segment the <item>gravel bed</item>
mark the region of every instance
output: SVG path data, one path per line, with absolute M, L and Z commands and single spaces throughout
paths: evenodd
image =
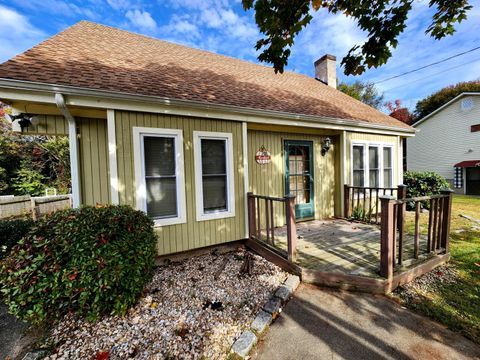
M 246 251 L 240 250 L 225 254 L 212 254 L 200 256 L 157 268 L 145 294 L 125 317 L 105 317 L 96 322 L 89 322 L 68 316 L 53 328 L 49 343 L 53 345 L 54 351 L 47 359 L 123 359 L 127 358 L 144 359 L 197 359 L 201 358 L 216 359 L 225 358 L 233 342 L 250 324 L 258 311 L 287 276 L 281 269 L 257 255 L 253 255 L 254 262 L 252 276 L 239 275 Z
M 400 297 L 404 301 L 408 303 L 415 303 L 419 295 L 428 293 L 436 289 L 440 284 L 448 284 L 456 282 L 458 279 L 458 273 L 453 264 L 445 264 L 417 278 L 413 281 L 398 288 L 394 292 L 394 294 Z

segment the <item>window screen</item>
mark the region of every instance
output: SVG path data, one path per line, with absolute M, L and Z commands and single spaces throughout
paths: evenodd
M 364 186 L 365 169 L 364 158 L 364 147 L 355 145 L 354 147 L 353 145 L 353 185 L 356 186 Z
M 372 187 L 379 187 L 379 165 L 380 167 L 379 160 L 379 148 L 370 146 L 369 149 L 369 186 Z
M 175 152 L 175 143 L 174 138 L 170 137 L 150 136 L 143 136 L 144 154 L 145 178 L 147 205 L 147 214 L 154 218 L 165 218 L 177 216 L 177 192 L 176 175 Z
M 227 181 L 226 148 L 226 140 L 220 139 L 201 139 L 202 173 L 203 199 L 204 213 L 227 210 Z
M 390 147 L 384 147 L 383 150 L 383 160 L 384 182 L 384 187 L 392 187 L 393 185 L 393 165 L 392 152 L 392 148 Z

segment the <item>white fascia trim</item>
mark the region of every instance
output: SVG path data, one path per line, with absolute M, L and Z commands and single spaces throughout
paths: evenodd
M 287 113 L 276 111 L 247 108 L 237 106 L 214 104 L 208 104 L 204 102 L 182 100 L 159 97 L 89 89 L 49 84 L 30 82 L 0 78 L 0 98 L 19 100 L 34 101 L 34 97 L 26 94 L 21 94 L 21 91 L 36 92 L 37 101 L 49 103 L 49 93 L 60 91 L 65 94 L 69 95 L 67 101 L 69 105 L 108 109 L 113 109 L 131 111 L 139 111 L 211 118 L 216 118 L 257 123 L 264 123 L 291 126 L 298 126 L 336 130 L 348 130 L 354 132 L 365 132 L 391 135 L 414 136 L 415 130 L 375 124 L 353 120 Z M 136 106 L 126 103 L 126 101 L 139 102 Z M 6 89 L 13 90 L 10 94 Z
M 435 110 L 431 113 L 427 115 L 413 124 L 411 126 L 415 128 L 416 127 L 433 116 L 461 98 L 461 97 L 468 96 L 480 96 L 480 93 L 476 92 L 465 92 L 458 95 L 454 98 Z
M 249 178 L 248 155 L 248 136 L 247 123 L 243 121 L 242 126 L 242 140 L 243 144 L 242 148 L 243 154 L 243 169 L 244 189 L 245 215 L 245 238 L 249 237 L 248 209 L 248 201 L 247 194 L 249 191 Z
M 350 162 L 351 166 L 350 167 L 351 185 L 354 186 L 353 181 L 353 146 L 363 146 L 364 150 L 364 187 L 369 187 L 369 169 L 368 146 L 379 148 L 379 187 L 384 187 L 384 180 L 383 153 L 383 148 L 387 147 L 393 149 L 391 150 L 392 162 L 392 182 L 393 182 L 398 171 L 394 166 L 394 157 L 395 143 L 393 142 L 369 141 L 367 140 L 352 140 L 350 147 Z M 391 187 L 396 187 L 393 183 Z
M 133 127 L 134 164 L 135 172 L 136 198 L 136 206 L 138 210 L 147 211 L 146 200 L 146 188 L 145 177 L 143 135 L 149 135 L 173 138 L 175 142 L 176 156 L 176 176 L 177 198 L 177 217 L 158 219 L 154 219 L 155 226 L 162 226 L 178 224 L 182 224 L 187 222 L 186 209 L 185 184 L 184 165 L 183 140 L 183 131 L 175 129 L 152 128 L 144 127 Z
M 111 203 L 115 205 L 119 205 L 119 196 L 118 177 L 117 154 L 116 136 L 115 121 L 115 111 L 108 108 L 107 113 L 107 128 L 108 140 L 109 162 L 110 183 L 110 187 Z
M 235 215 L 235 201 L 234 178 L 233 144 L 232 133 L 197 131 L 193 131 L 194 158 L 195 181 L 196 197 L 196 217 L 197 221 L 201 221 L 234 217 Z M 201 148 L 201 139 L 226 140 L 226 159 L 227 189 L 227 210 L 208 213 L 204 213 L 203 194 L 202 163 Z

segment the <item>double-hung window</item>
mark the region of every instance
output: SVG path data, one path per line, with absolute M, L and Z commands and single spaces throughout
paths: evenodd
M 387 146 L 383 147 L 383 182 L 385 187 L 393 187 L 393 170 L 392 147 L 385 147 Z
M 182 131 L 173 129 L 144 128 L 134 127 L 134 152 L 137 208 L 141 209 L 154 219 L 155 225 L 166 225 L 177 224 L 186 222 L 185 186 L 184 175 L 183 140 Z
M 353 185 L 356 186 L 361 187 L 365 186 L 365 145 L 353 145 L 353 162 L 352 160 L 353 167 Z
M 230 217 L 235 215 L 234 178 L 232 133 L 202 132 L 196 131 L 193 133 L 194 139 L 195 169 L 196 199 L 197 221 Z
M 352 172 L 353 186 L 362 187 L 393 187 L 393 146 L 389 144 L 361 142 L 352 144 Z

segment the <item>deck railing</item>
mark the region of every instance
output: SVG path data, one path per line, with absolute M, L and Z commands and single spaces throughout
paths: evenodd
M 344 185 L 344 218 L 358 220 L 363 222 L 380 224 L 380 216 L 381 212 L 380 199 L 381 196 L 394 196 L 398 199 L 403 199 L 406 195 L 406 185 L 400 185 L 397 187 L 389 187 L 385 188 L 377 187 L 363 187 Z
M 284 208 L 285 219 L 280 226 L 286 225 L 287 231 L 287 249 L 286 254 L 282 254 L 290 261 L 295 261 L 296 243 L 297 240 L 295 218 L 295 196 L 275 197 L 259 195 L 247 193 L 248 205 L 249 238 L 263 243 L 274 248 L 278 251 L 280 250 L 276 243 L 275 230 L 276 226 L 275 221 L 274 203 L 281 204 Z
M 453 190 L 444 190 L 438 195 L 409 198 L 396 199 L 392 196 L 380 196 L 381 208 L 381 228 L 380 275 L 388 279 L 392 278 L 395 267 L 404 265 L 404 249 L 406 233 L 405 224 L 405 215 L 407 203 L 413 206 L 415 210 L 415 215 L 413 237 L 413 258 L 418 259 L 421 252 L 428 254 L 440 254 L 449 252 L 449 240 L 451 213 L 452 196 Z M 424 249 L 420 249 L 420 215 L 422 203 L 427 203 L 431 206 L 428 215 L 428 232 L 426 245 Z

